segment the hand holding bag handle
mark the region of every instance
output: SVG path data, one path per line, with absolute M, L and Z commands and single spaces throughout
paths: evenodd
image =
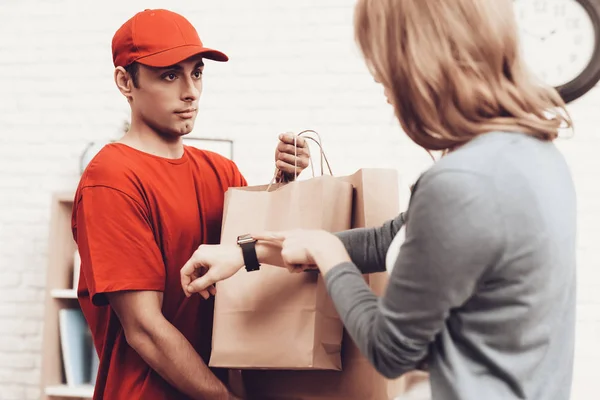
M 305 139 L 313 141 L 319 147 L 321 176 L 324 176 L 324 165 L 326 165 L 330 175 L 333 175 L 331 167 L 326 155 L 323 149 L 321 136 L 315 130 L 305 130 L 294 136 L 294 163 L 294 180 L 296 180 L 298 176 L 297 172 L 297 137 L 310 133 L 314 133 L 317 137 L 317 139 L 306 135 Z M 274 175 L 267 189 L 269 191 L 274 183 L 288 183 L 288 182 L 283 175 L 280 170 L 276 168 Z M 312 176 L 315 177 L 314 162 L 311 154 L 309 156 L 310 164 L 312 172 Z

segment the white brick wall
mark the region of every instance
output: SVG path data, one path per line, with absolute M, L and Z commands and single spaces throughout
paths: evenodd
M 97 2 L 66 0 L 4 0 L 0 2 L 0 400 L 39 398 L 40 352 L 50 197 L 53 191 L 74 189 L 78 179 L 78 157 L 88 142 L 116 138 L 129 109 L 113 84 L 110 48 L 111 37 L 120 24 L 140 9 L 168 7 L 187 16 L 198 28 L 205 42 L 227 52 L 232 60 L 226 64 L 208 63 L 205 74 L 205 87 L 198 124 L 194 135 L 235 139 L 236 162 L 252 184 L 270 180 L 276 133 L 311 128 L 322 133 L 335 174 L 348 174 L 360 167 L 392 167 L 400 169 L 406 185 L 431 163 L 426 153 L 415 146 L 400 132 L 392 112 L 358 56 L 351 27 L 353 0 L 282 0 L 110 1 Z M 577 126 L 576 137 L 560 143 L 574 172 L 579 196 L 579 304 L 577 346 L 573 400 L 592 399 L 600 356 L 600 248 L 595 245 L 600 236 L 600 189 L 595 171 L 600 171 L 600 89 L 595 89 L 570 107 Z

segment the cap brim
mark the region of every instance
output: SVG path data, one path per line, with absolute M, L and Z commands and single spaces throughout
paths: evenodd
M 178 47 L 140 58 L 135 61 L 138 63 L 152 67 L 167 67 L 176 64 L 193 56 L 200 55 L 204 58 L 222 62 L 228 61 L 228 56 L 217 50 L 194 45 L 188 45 L 184 46 Z

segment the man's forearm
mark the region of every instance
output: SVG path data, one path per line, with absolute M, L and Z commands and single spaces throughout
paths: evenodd
M 135 333 L 132 338 L 128 339 L 129 343 L 152 368 L 168 382 L 182 392 L 194 399 L 228 400 L 236 398 L 231 396 L 225 386 L 210 370 L 185 337 L 165 319 L 158 321 L 151 328 Z

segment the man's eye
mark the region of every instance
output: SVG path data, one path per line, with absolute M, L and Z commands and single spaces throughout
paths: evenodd
M 196 70 L 193 74 L 194 77 L 199 79 L 200 78 L 201 78 L 203 74 L 202 70 Z
M 167 81 L 172 81 L 176 79 L 176 74 L 174 73 L 170 73 L 165 75 L 164 74 L 164 79 L 169 80 Z

